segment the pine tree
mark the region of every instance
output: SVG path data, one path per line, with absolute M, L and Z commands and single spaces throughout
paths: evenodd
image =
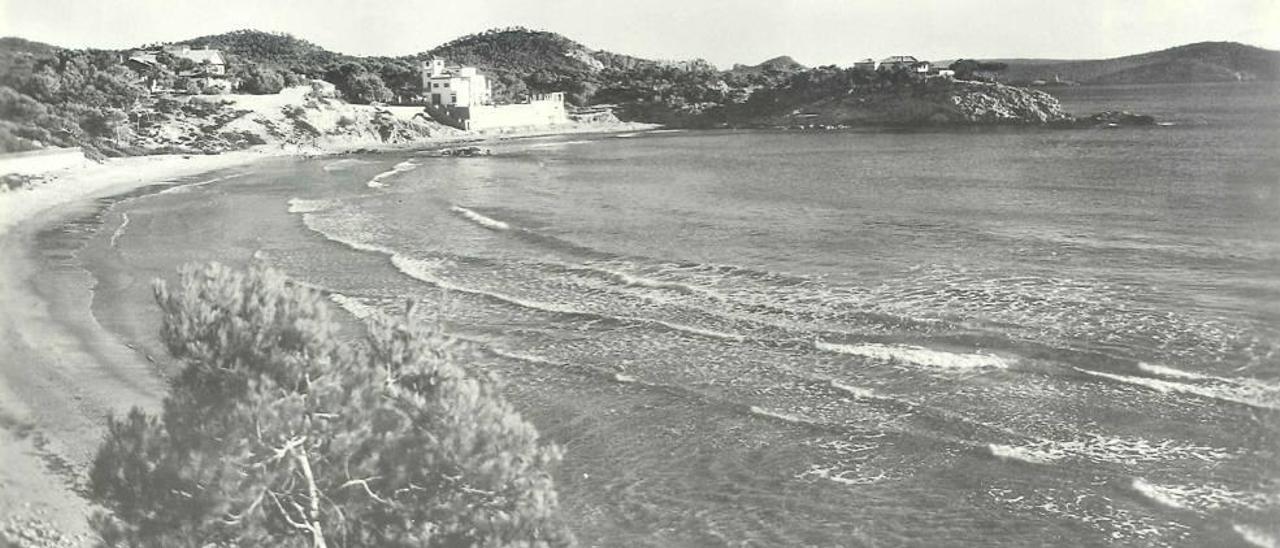
M 93 497 L 110 510 L 93 521 L 106 544 L 116 546 L 560 546 L 573 544 L 573 537 L 557 517 L 557 501 L 550 470 L 560 457 L 557 447 L 539 444 L 536 430 L 502 399 L 495 380 L 463 366 L 469 354 L 436 327 L 405 317 L 373 317 L 361 344 L 341 343 L 326 304 L 315 291 L 289 283 L 283 274 L 257 266 L 244 273 L 215 264 L 182 269 L 177 289 L 157 281 L 156 298 L 164 313 L 162 336 L 170 351 L 186 364 L 157 418 L 135 409 L 123 418 L 109 420 L 108 435 L 96 457 L 89 481 Z

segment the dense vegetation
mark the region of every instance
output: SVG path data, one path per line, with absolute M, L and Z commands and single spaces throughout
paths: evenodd
M 0 122 L 0 151 L 30 150 L 50 146 L 83 146 L 109 154 L 119 154 L 127 150 L 130 131 L 129 113 L 146 94 L 136 74 L 123 66 L 113 52 L 90 50 L 65 50 L 30 46 L 0 52 Z
M 186 362 L 157 418 L 136 409 L 123 418 L 110 419 L 108 435 L 92 465 L 91 497 L 111 511 L 95 518 L 95 527 L 110 546 L 555 546 L 572 544 L 573 538 L 557 517 L 557 502 L 549 468 L 560 458 L 557 448 L 539 444 L 536 430 L 503 401 L 492 378 L 465 366 L 469 356 L 437 328 L 419 323 L 412 317 L 373 317 L 361 342 L 343 343 L 318 293 L 289 283 L 281 274 L 257 267 L 246 273 L 213 265 L 183 269 L 177 288 L 158 283 L 155 294 L 164 314 L 162 337 L 173 354 Z

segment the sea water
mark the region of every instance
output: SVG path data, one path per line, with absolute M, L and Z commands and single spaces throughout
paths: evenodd
M 585 545 L 642 546 L 775 545 L 1077 546 L 1106 544 L 1274 546 L 1280 536 L 1280 205 L 1280 92 L 1257 84 L 1055 89 L 1072 111 L 1086 113 L 1116 107 L 1154 114 L 1167 126 L 1105 130 L 757 131 L 677 132 L 520 140 L 495 145 L 489 158 L 453 158 L 411 153 L 267 162 L 216 183 L 119 202 L 105 215 L 104 248 L 86 266 L 130 273 L 100 283 L 96 309 L 102 323 L 125 339 L 153 337 L 156 321 L 145 282 L 193 259 L 244 263 L 254 256 L 319 289 L 358 319 L 378 310 L 397 312 L 412 299 L 476 349 L 475 365 L 501 374 L 508 396 L 566 456 L 556 480 L 568 519 Z

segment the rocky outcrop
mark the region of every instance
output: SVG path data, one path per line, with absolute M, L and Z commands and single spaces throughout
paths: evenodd
M 947 122 L 1014 124 L 1028 123 L 1037 124 L 1052 123 L 1070 119 L 1071 115 L 1064 110 L 1057 99 L 1042 91 L 983 82 L 955 82 L 946 93 L 947 98 L 955 107 L 954 117 L 948 117 Z
M 807 101 L 780 102 L 773 108 L 761 108 L 750 103 L 721 111 L 703 111 L 724 116 L 717 124 L 707 123 L 709 116 L 703 113 L 688 117 L 684 125 L 694 126 L 769 127 L 809 129 L 827 129 L 864 126 L 900 127 L 1020 125 L 1075 129 L 1158 126 L 1154 117 L 1125 111 L 1109 111 L 1078 118 L 1065 111 L 1057 99 L 1043 91 L 995 83 L 957 80 L 934 77 L 886 85 L 865 86 Z
M 830 127 L 875 126 L 1030 125 L 1062 123 L 1073 120 L 1056 99 L 1045 92 L 995 83 L 964 81 L 941 77 L 906 82 L 857 87 L 809 101 L 780 102 L 783 108 L 761 108 L 749 102 L 741 107 L 726 109 L 725 125 L 743 127 Z

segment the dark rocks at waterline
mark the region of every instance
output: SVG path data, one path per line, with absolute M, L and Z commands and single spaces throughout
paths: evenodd
M 1134 113 L 1127 111 L 1105 111 L 1100 113 L 1085 117 L 1079 117 L 1061 123 L 1060 126 L 1073 129 L 1135 127 L 1146 127 L 1158 125 L 1156 119 L 1152 116 Z

